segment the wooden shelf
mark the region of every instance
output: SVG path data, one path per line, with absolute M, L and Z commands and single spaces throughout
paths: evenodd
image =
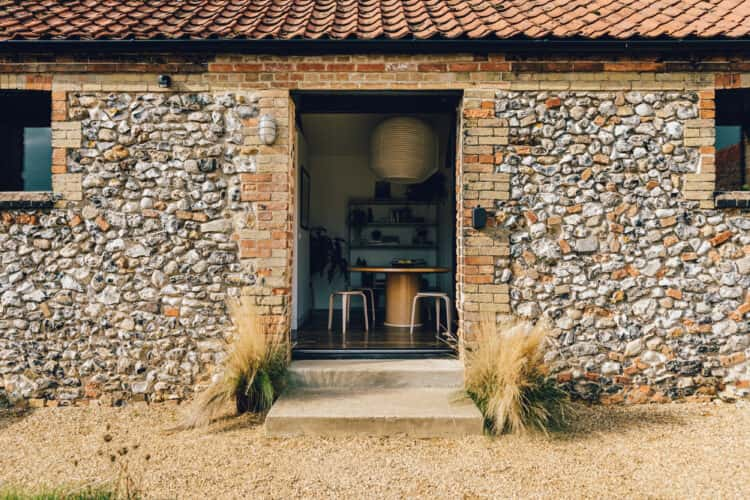
M 427 226 L 437 226 L 437 223 L 425 222 L 404 222 L 400 223 L 390 222 L 367 222 L 363 227 L 371 226 L 380 227 L 404 227 Z
M 418 201 L 403 199 L 351 199 L 349 202 L 350 205 L 401 205 L 409 206 L 408 205 L 434 206 L 438 205 L 438 202 Z
M 438 248 L 436 244 L 430 245 L 406 245 L 395 244 L 391 245 L 351 245 L 350 248 L 353 249 L 422 249 L 429 250 Z

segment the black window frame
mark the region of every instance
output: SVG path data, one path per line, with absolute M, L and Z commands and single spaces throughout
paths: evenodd
M 37 191 L 28 190 L 24 184 L 24 158 L 26 147 L 25 129 L 30 128 L 47 128 L 52 129 L 52 92 L 45 90 L 26 90 L 4 89 L 0 91 L 0 194 L 15 193 L 46 193 L 52 191 L 52 156 L 53 144 L 50 136 L 50 155 L 48 163 L 49 190 Z

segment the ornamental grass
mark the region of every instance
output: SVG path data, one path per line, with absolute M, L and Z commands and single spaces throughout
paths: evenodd
M 483 317 L 475 334 L 466 344 L 465 390 L 478 406 L 485 419 L 485 427 L 491 434 L 510 433 L 520 433 L 533 429 L 545 433 L 562 428 L 566 423 L 570 410 L 569 396 L 548 375 L 544 362 L 544 347 L 549 325 L 545 320 L 539 320 L 535 324 L 508 316 L 497 323 L 494 314 Z
M 284 387 L 288 356 L 287 344 L 282 340 L 281 332 L 270 329 L 258 314 L 251 297 L 242 297 L 238 299 L 230 299 L 227 303 L 227 308 L 237 333 L 228 347 L 228 355 L 224 362 L 222 376 L 196 398 L 185 417 L 182 428 L 191 428 L 204 426 L 216 419 L 227 411 L 228 406 L 232 405 L 237 413 L 252 412 L 262 412 L 269 409 Z

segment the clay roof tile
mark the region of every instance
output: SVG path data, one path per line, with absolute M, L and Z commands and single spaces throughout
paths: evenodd
M 639 38 L 670 37 L 733 38 L 750 36 L 750 1 L 746 0 L 23 0 L 0 0 L 0 41 L 14 39 L 131 39 L 240 37 L 250 39 L 275 38 L 418 38 L 554 37 L 563 38 Z

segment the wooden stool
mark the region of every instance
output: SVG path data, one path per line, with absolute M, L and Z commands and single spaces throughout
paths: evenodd
M 410 329 L 410 335 L 414 334 L 413 333 L 417 300 L 424 298 L 435 298 L 436 314 L 436 338 L 440 338 L 440 329 L 441 325 L 440 320 L 440 306 L 441 300 L 446 302 L 446 332 L 447 336 L 451 336 L 451 305 L 449 296 L 445 293 L 439 292 L 420 292 L 415 295 L 412 303 Z
M 369 294 L 371 305 L 371 314 L 370 318 L 374 327 L 376 324 L 375 301 L 375 292 L 373 288 L 364 288 L 360 287 L 358 288 L 354 288 L 350 291 L 364 292 L 365 294 Z
M 334 297 L 338 295 L 342 296 L 342 333 L 346 333 L 347 326 L 349 319 L 349 312 L 350 298 L 353 296 L 358 296 L 362 298 L 364 315 L 365 331 L 369 333 L 369 323 L 367 307 L 367 298 L 365 293 L 361 291 L 338 291 L 329 295 L 329 312 L 328 331 L 332 330 L 333 318 L 333 311 Z

